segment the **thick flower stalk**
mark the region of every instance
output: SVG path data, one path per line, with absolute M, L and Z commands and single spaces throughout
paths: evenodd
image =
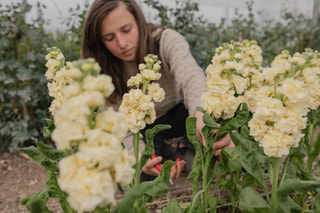
M 256 42 L 246 40 L 242 42 L 236 42 L 226 43 L 216 49 L 216 53 L 212 59 L 212 63 L 206 68 L 207 80 L 207 92 L 202 95 L 202 108 L 214 118 L 219 119 L 217 118 L 227 119 L 233 117 L 236 109 L 241 102 L 247 102 L 250 108 L 254 111 L 255 105 L 252 96 L 260 86 L 263 79 L 260 69 L 262 61 L 261 49 Z
M 58 181 L 59 187 L 68 194 L 67 200 L 71 207 L 78 212 L 92 211 L 97 207 L 104 207 L 115 204 L 114 194 L 118 183 L 127 184 L 131 182 L 135 171 L 132 167 L 136 160 L 122 147 L 121 143 L 125 136 L 128 129 L 128 125 L 124 116 L 110 108 L 101 113 L 99 109 L 105 106 L 105 99 L 110 96 L 114 89 L 111 78 L 105 75 L 99 75 L 100 71 L 100 66 L 92 59 L 73 62 L 69 69 L 64 72 L 64 77 L 70 79 L 69 83 L 64 85 L 61 93 L 66 97 L 68 97 L 54 115 L 55 128 L 52 134 L 52 138 L 59 150 L 71 149 L 76 145 L 77 151 L 60 161 L 58 166 L 60 170 Z
M 134 147 L 134 151 L 136 160 L 138 161 L 139 149 L 140 130 L 144 129 L 147 124 L 152 124 L 156 118 L 156 114 L 154 106 L 154 102 L 160 102 L 164 99 L 165 95 L 164 90 L 160 87 L 158 83 L 152 82 L 160 79 L 161 75 L 159 72 L 161 63 L 156 55 L 150 54 L 144 57 L 145 63 L 140 64 L 139 67 L 140 73 L 130 78 L 127 83 L 128 87 L 136 87 L 131 89 L 128 93 L 124 94 L 122 102 L 120 106 L 119 111 L 123 113 L 126 117 L 130 130 L 134 135 L 133 143 Z M 140 182 L 140 175 L 139 166 L 136 162 L 136 173 L 134 181 L 136 185 Z

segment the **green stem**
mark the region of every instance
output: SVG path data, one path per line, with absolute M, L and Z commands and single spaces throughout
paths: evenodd
M 140 177 L 141 173 L 139 165 L 139 139 L 140 131 L 137 131 L 139 132 L 133 134 L 134 136 L 133 142 L 134 148 L 134 152 L 136 160 L 135 169 L 134 184 L 135 186 L 139 185 L 140 181 Z
M 201 191 L 197 192 L 193 198 L 193 200 L 191 206 L 191 212 L 194 212 L 192 211 L 194 207 L 194 203 L 195 204 L 197 199 L 199 196 L 203 191 L 202 189 Z
M 208 199 L 208 186 L 209 188 L 207 181 L 208 183 L 208 171 L 210 163 L 210 158 L 206 159 L 205 160 L 205 165 L 203 171 L 203 181 L 202 185 L 203 191 L 203 203 L 205 212 L 207 211 Z
M 274 211 L 277 206 L 277 196 L 278 182 L 279 168 L 281 159 L 279 158 L 274 158 L 274 160 L 272 166 L 272 174 L 271 181 L 272 187 L 271 204 L 271 212 L 275 212 Z
M 142 90 L 143 94 L 145 94 L 150 81 L 151 80 L 144 79 L 143 77 L 143 86 Z
M 312 175 L 312 165 L 315 158 L 313 153 L 314 147 L 313 148 L 314 144 L 314 134 L 317 126 L 316 125 L 314 126 L 310 125 L 309 133 L 308 137 L 309 145 L 309 149 L 307 149 L 307 157 L 308 155 L 307 160 L 306 169 L 309 175 Z

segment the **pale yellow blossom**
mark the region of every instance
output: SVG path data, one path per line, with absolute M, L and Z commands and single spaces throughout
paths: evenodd
M 98 170 L 106 170 L 104 169 L 114 170 L 113 166 L 120 160 L 119 156 L 122 152 L 122 148 L 120 142 L 117 137 L 109 133 L 105 132 L 100 129 L 94 129 L 90 130 L 87 130 L 85 134 L 87 141 L 84 143 L 80 143 L 79 150 L 76 154 L 78 158 L 86 163 L 86 168 L 95 168 Z
M 112 80 L 110 76 L 104 75 L 100 75 L 96 76 L 88 75 L 83 81 L 83 89 L 87 91 L 101 91 L 104 96 L 105 97 L 109 97 L 112 93 L 114 90 L 114 85 L 112 84 Z
M 159 80 L 161 76 L 161 73 L 157 73 L 152 70 L 146 69 L 144 70 L 142 70 L 141 73 L 142 77 L 148 80 Z
M 231 81 L 235 87 L 237 94 L 241 94 L 245 92 L 244 91 L 247 89 L 248 83 L 248 79 L 246 78 L 244 78 L 238 75 L 234 75 L 231 77 Z
M 87 125 L 84 125 L 80 123 L 69 121 L 63 121 L 65 122 L 60 122 L 53 131 L 52 134 L 52 140 L 55 142 L 57 149 L 61 150 L 70 149 L 72 145 L 74 145 L 78 144 L 83 140 L 85 140 L 85 132 L 88 128 Z
M 118 159 L 115 164 L 114 166 L 115 172 L 115 180 L 120 183 L 123 184 L 129 184 L 131 181 L 132 183 L 132 178 L 135 172 L 134 168 L 133 170 L 133 165 L 134 165 L 136 161 L 134 157 L 133 156 L 129 154 L 127 150 L 123 150 L 123 151 L 119 156 L 118 154 Z
M 159 102 L 163 101 L 165 97 L 165 93 L 163 89 L 162 89 L 158 83 L 151 83 L 150 85 L 149 83 L 147 90 L 148 88 L 148 95 L 150 95 L 155 102 Z
M 114 111 L 112 107 L 110 107 L 105 111 L 101 113 L 98 114 L 96 118 L 96 122 L 95 127 L 98 128 L 102 129 L 102 130 L 110 133 L 117 137 L 119 141 L 122 141 L 125 137 L 128 130 L 128 124 L 125 117 L 122 113 L 118 113 Z
M 104 207 L 110 204 L 115 204 L 115 200 L 114 196 L 116 189 L 116 185 L 112 178 L 111 173 L 107 170 L 101 172 L 94 168 L 87 168 L 86 163 L 77 158 L 75 154 L 62 159 L 59 163 L 60 175 L 58 180 L 58 184 L 62 190 L 68 193 L 67 201 L 73 209 L 80 213 L 93 211 L 97 206 Z
M 74 82 L 68 85 L 63 87 L 62 90 L 63 95 L 65 98 L 69 98 L 73 96 L 79 95 L 82 91 L 80 84 L 78 82 Z
M 134 86 L 139 87 L 139 86 L 142 82 L 142 76 L 139 72 L 137 75 L 133 76 L 127 81 L 127 85 L 128 87 L 130 86 Z

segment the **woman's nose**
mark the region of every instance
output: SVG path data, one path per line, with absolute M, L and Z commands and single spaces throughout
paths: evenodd
M 119 47 L 122 48 L 126 48 L 127 44 L 127 40 L 123 37 L 125 36 L 118 35 L 117 38 L 117 42 Z

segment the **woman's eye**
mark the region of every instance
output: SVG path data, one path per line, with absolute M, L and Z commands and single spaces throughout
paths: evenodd
M 131 27 L 126 27 L 128 28 L 124 28 L 123 31 L 123 32 L 127 32 L 126 33 L 131 31 Z
M 103 38 L 105 39 L 103 40 L 108 41 L 112 41 L 113 40 L 113 36 L 108 36 Z

